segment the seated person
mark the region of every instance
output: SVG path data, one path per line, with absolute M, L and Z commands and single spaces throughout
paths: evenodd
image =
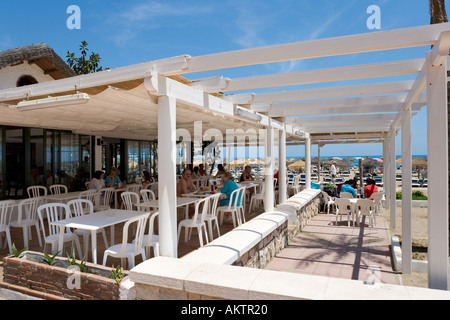
M 153 182 L 154 182 L 153 178 L 151 177 L 149 172 L 147 171 L 143 171 L 143 176 L 142 189 L 146 189 L 149 184 Z
M 87 189 L 100 189 L 105 188 L 104 173 L 103 171 L 99 170 L 95 172 L 93 177 L 89 183 L 89 188 Z
M 224 168 L 222 164 L 218 164 L 218 170 L 215 176 L 215 178 L 219 178 L 225 174 L 226 173 Z
M 364 189 L 364 197 L 366 198 L 370 198 L 373 193 L 377 193 L 378 191 L 378 189 L 374 180 L 372 179 L 367 179 L 367 184 Z
M 110 171 L 110 174 L 106 177 L 105 182 L 105 186 L 108 187 L 117 187 L 121 182 L 120 178 L 117 173 L 117 169 L 114 167 L 112 167 Z
M 193 169 L 192 174 L 191 172 L 191 177 L 192 179 L 196 179 L 200 178 L 199 167 L 197 166 L 196 165 Z
M 191 178 L 191 170 L 186 168 L 183 172 L 182 177 L 178 183 L 177 186 L 177 197 L 181 197 L 184 194 L 191 193 L 197 190 Z M 190 217 L 191 219 L 195 212 L 195 205 L 190 203 L 189 208 L 189 219 Z
M 206 175 L 206 170 L 205 172 L 204 166 L 203 164 L 199 164 L 199 169 L 198 173 L 202 176 Z
M 183 172 L 182 176 L 177 185 L 177 196 L 180 197 L 184 194 L 191 193 L 197 190 L 193 182 L 191 176 L 191 170 L 186 168 Z
M 352 194 L 354 198 L 355 197 L 357 196 L 356 193 L 355 189 L 352 186 L 351 188 L 350 182 L 348 179 L 341 187 L 341 192 L 340 190 L 341 194 L 343 192 L 348 192 Z
M 241 176 L 240 178 L 240 182 L 249 181 L 253 181 L 255 180 L 251 173 L 251 166 L 247 165 L 246 167 L 245 165 L 244 171 Z
M 231 172 L 226 172 L 222 177 L 222 181 L 223 185 L 220 192 L 226 195 L 225 199 L 220 200 L 220 206 L 227 206 L 229 203 L 232 192 L 238 189 L 239 187 L 234 180 L 234 178 Z M 240 203 L 241 199 L 238 199 L 238 205 L 240 205 Z

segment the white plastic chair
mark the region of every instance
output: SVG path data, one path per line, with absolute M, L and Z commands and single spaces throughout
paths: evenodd
M 92 203 L 96 203 L 94 202 L 98 201 L 97 198 L 99 196 L 98 191 L 97 189 L 92 189 L 84 191 L 83 191 L 79 193 L 78 199 L 83 199 L 91 201 Z
M 264 202 L 265 192 L 265 183 L 263 183 L 261 189 L 260 193 L 257 193 L 252 195 L 249 208 L 249 212 L 251 212 L 254 203 L 259 202 Z
M 295 196 L 298 192 L 300 192 L 301 187 L 300 182 L 300 178 L 301 178 L 300 174 L 296 175 L 295 175 L 292 181 L 289 182 L 288 187 L 288 194 L 290 194 L 290 191 L 293 191 Z
M 340 198 L 354 198 L 352 193 L 348 192 L 341 192 L 339 195 Z
M 209 243 L 205 220 L 205 215 L 206 217 L 209 207 L 209 198 L 205 198 L 195 203 L 195 211 L 194 216 L 190 219 L 185 219 L 181 221 L 178 226 L 178 243 L 180 238 L 181 230 L 184 226 L 185 230 L 185 243 L 188 239 L 188 233 L 190 239 L 190 229 L 197 228 L 200 243 L 200 247 L 203 247 L 203 229 L 205 233 L 206 243 Z M 200 206 L 202 211 L 200 212 Z
M 342 222 L 342 215 L 347 215 L 348 222 L 348 226 L 350 226 L 350 221 L 353 216 L 353 210 L 352 205 L 350 201 L 350 199 L 342 198 L 337 198 L 335 199 L 336 213 L 336 226 L 337 224 L 339 215 L 341 216 L 340 219 Z
M 97 190 L 97 194 L 94 203 L 94 211 L 101 211 L 110 209 L 114 193 L 115 188 L 109 187 L 111 188 L 105 188 Z
M 27 188 L 27 193 L 29 198 L 31 198 L 43 196 L 47 196 L 47 188 L 44 186 L 31 186 Z
M 45 200 L 44 197 L 38 197 L 34 198 L 30 198 L 26 199 L 20 201 L 18 205 L 18 217 L 17 221 L 11 221 L 11 227 L 23 229 L 24 247 L 28 247 L 29 240 L 32 239 L 31 227 L 35 227 L 39 242 L 39 245 L 42 246 L 41 233 L 39 225 L 39 220 L 37 212 L 37 208 L 43 204 Z
M 359 225 L 361 216 L 369 216 L 370 221 L 370 226 L 373 227 L 374 223 L 374 219 L 376 224 L 374 211 L 375 207 L 375 203 L 373 200 L 367 199 L 358 199 L 356 204 L 356 208 L 358 213 L 357 217 L 358 221 L 358 225 Z
M 94 207 L 92 201 L 85 199 L 74 199 L 67 203 L 73 216 L 77 217 L 82 216 L 86 214 L 92 214 L 94 211 Z M 87 259 L 89 247 L 89 238 L 91 235 L 91 231 L 84 229 L 75 229 L 74 233 L 83 236 L 84 250 L 84 257 Z M 97 229 L 97 234 L 102 232 L 103 239 L 105 244 L 105 248 L 107 248 L 108 244 L 105 230 L 103 228 L 98 230 Z
M 225 212 L 229 212 L 232 214 L 233 226 L 235 227 L 242 224 L 243 219 L 245 223 L 244 207 L 245 195 L 245 187 L 241 187 L 233 191 L 230 196 L 230 200 L 227 206 L 219 206 L 217 209 L 218 215 L 220 219 L 220 224 L 224 223 L 223 222 L 223 215 Z M 240 204 L 238 204 L 240 200 Z
M 328 215 L 330 211 L 330 207 L 335 205 L 335 201 L 329 196 L 329 194 L 323 191 L 322 190 L 322 194 L 324 199 L 325 206 L 327 207 L 327 213 Z
M 7 243 L 9 247 L 9 253 L 12 254 L 12 244 L 10 230 L 10 223 L 13 207 L 16 203 L 14 200 L 7 200 L 3 201 L 0 201 L 0 234 L 5 231 Z M 1 246 L 1 235 L 0 238 L 0 247 L 5 248 L 6 246 L 6 242 L 4 247 Z
M 218 237 L 220 237 L 220 230 L 218 220 L 217 211 L 219 200 L 221 193 L 217 193 L 206 198 L 209 202 L 209 209 L 204 218 L 206 224 L 207 222 L 209 234 L 209 238 L 212 242 L 213 238 L 213 221 L 215 224 L 215 226 L 217 230 Z
M 53 195 L 55 194 L 68 193 L 68 187 L 66 185 L 58 184 L 54 184 L 56 185 L 51 185 L 49 188 L 51 194 Z
M 131 184 L 126 186 L 126 192 L 132 192 L 139 193 L 140 189 L 141 189 L 141 185 L 137 184 Z
M 123 205 L 125 210 L 129 210 L 136 211 L 137 209 L 136 205 L 140 203 L 140 198 L 138 193 L 134 192 L 124 192 L 121 194 L 122 202 L 123 200 Z
M 381 213 L 383 208 L 382 201 L 384 198 L 384 193 L 378 192 L 377 193 L 373 193 L 369 198 L 369 199 L 374 201 L 375 203 L 375 213 Z
M 107 260 L 108 256 L 117 258 L 121 258 L 121 265 L 125 270 L 125 263 L 124 259 L 128 259 L 129 266 L 129 270 L 133 269 L 135 262 L 135 258 L 137 255 L 141 255 L 144 262 L 146 258 L 143 239 L 145 229 L 147 221 L 149 217 L 150 213 L 144 213 L 138 216 L 131 219 L 126 222 L 123 228 L 123 232 L 122 243 L 115 245 L 110 247 L 105 250 L 103 260 L 103 265 L 106 265 Z M 137 224 L 135 240 L 131 243 L 128 243 L 128 231 L 130 224 Z
M 154 231 L 155 219 L 159 217 L 159 212 L 155 212 L 150 214 L 148 234 L 144 235 L 143 238 L 143 243 L 144 247 L 146 250 L 146 257 L 150 259 L 150 247 L 154 248 L 153 249 L 154 255 L 155 257 L 159 256 L 159 235 L 154 233 Z
M 143 189 L 139 191 L 143 201 L 145 202 L 157 199 L 153 191 L 149 189 Z
M 59 238 L 60 230 L 59 226 L 54 225 L 51 223 L 59 220 L 59 212 L 65 211 L 65 218 L 70 218 L 70 209 L 67 204 L 59 203 L 48 203 L 50 204 L 45 204 L 38 207 L 38 213 L 40 222 L 44 237 L 44 252 L 47 244 L 51 244 L 51 252 L 53 255 L 57 253 L 57 250 L 59 242 Z M 80 244 L 78 236 L 72 232 L 71 232 L 70 228 L 65 228 L 64 238 L 63 242 L 72 242 L 72 247 L 74 241 L 80 258 L 82 257 L 82 253 Z M 47 226 L 45 225 L 45 221 L 47 222 Z M 46 232 L 48 229 L 48 233 Z

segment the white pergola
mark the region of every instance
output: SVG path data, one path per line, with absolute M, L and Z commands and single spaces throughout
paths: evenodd
M 0 124 L 71 130 L 75 133 L 143 140 L 158 139 L 159 186 L 161 255 L 177 257 L 176 184 L 175 156 L 177 139 L 202 136 L 209 130 L 212 136 L 226 135 L 227 131 L 241 132 L 246 129 L 259 130 L 264 133 L 266 190 L 273 190 L 274 144 L 279 145 L 280 202 L 286 201 L 286 141 L 304 141 L 306 160 L 306 187 L 311 185 L 311 144 L 325 145 L 331 143 L 383 143 L 385 188 L 390 210 L 392 224 L 395 224 L 395 185 L 396 135 L 401 130 L 403 169 L 402 231 L 403 273 L 410 273 L 412 257 L 411 198 L 411 117 L 423 106 L 427 106 L 428 135 L 429 201 L 429 287 L 448 290 L 448 155 L 447 77 L 450 40 L 450 23 L 426 26 L 278 45 L 192 57 L 187 55 L 134 65 L 82 76 L 0 91 Z M 399 50 L 427 46 L 427 55 L 418 59 L 380 62 L 369 64 L 254 76 L 233 79 L 224 77 L 195 78 L 196 73 L 200 72 L 288 61 Z M 343 85 L 338 82 L 377 79 L 378 83 Z M 267 192 L 265 206 L 266 211 L 273 210 L 273 192 Z M 196 132 L 194 122 L 202 120 L 202 132 Z M 399 76 L 410 76 L 410 80 L 394 80 Z M 300 88 L 304 85 L 318 85 L 314 88 Z M 57 101 L 59 95 L 70 101 Z M 263 90 L 257 94 L 251 90 Z M 193 78 L 188 80 L 182 74 Z

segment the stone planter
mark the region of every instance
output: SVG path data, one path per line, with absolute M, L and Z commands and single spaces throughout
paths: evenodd
M 13 285 L 25 287 L 29 289 L 54 295 L 73 300 L 119 300 L 123 297 L 127 297 L 128 295 L 115 280 L 108 278 L 111 274 L 112 268 L 90 263 L 85 264 L 89 267 L 89 273 L 80 272 L 76 269 L 71 269 L 67 267 L 67 258 L 61 257 L 54 258 L 59 261 L 56 265 L 51 266 L 40 261 L 45 258 L 43 253 L 30 251 L 26 251 L 22 258 L 16 258 L 12 256 L 8 256 L 3 259 L 3 281 Z M 126 272 L 125 277 L 122 282 L 127 281 L 128 275 Z

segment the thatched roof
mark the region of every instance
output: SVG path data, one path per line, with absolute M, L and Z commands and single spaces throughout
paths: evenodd
M 37 65 L 47 74 L 56 79 L 60 79 L 75 76 L 76 74 L 65 62 L 62 58 L 55 53 L 48 45 L 43 43 L 15 48 L 3 51 L 0 51 L 0 68 L 19 64 L 28 61 L 28 63 Z

